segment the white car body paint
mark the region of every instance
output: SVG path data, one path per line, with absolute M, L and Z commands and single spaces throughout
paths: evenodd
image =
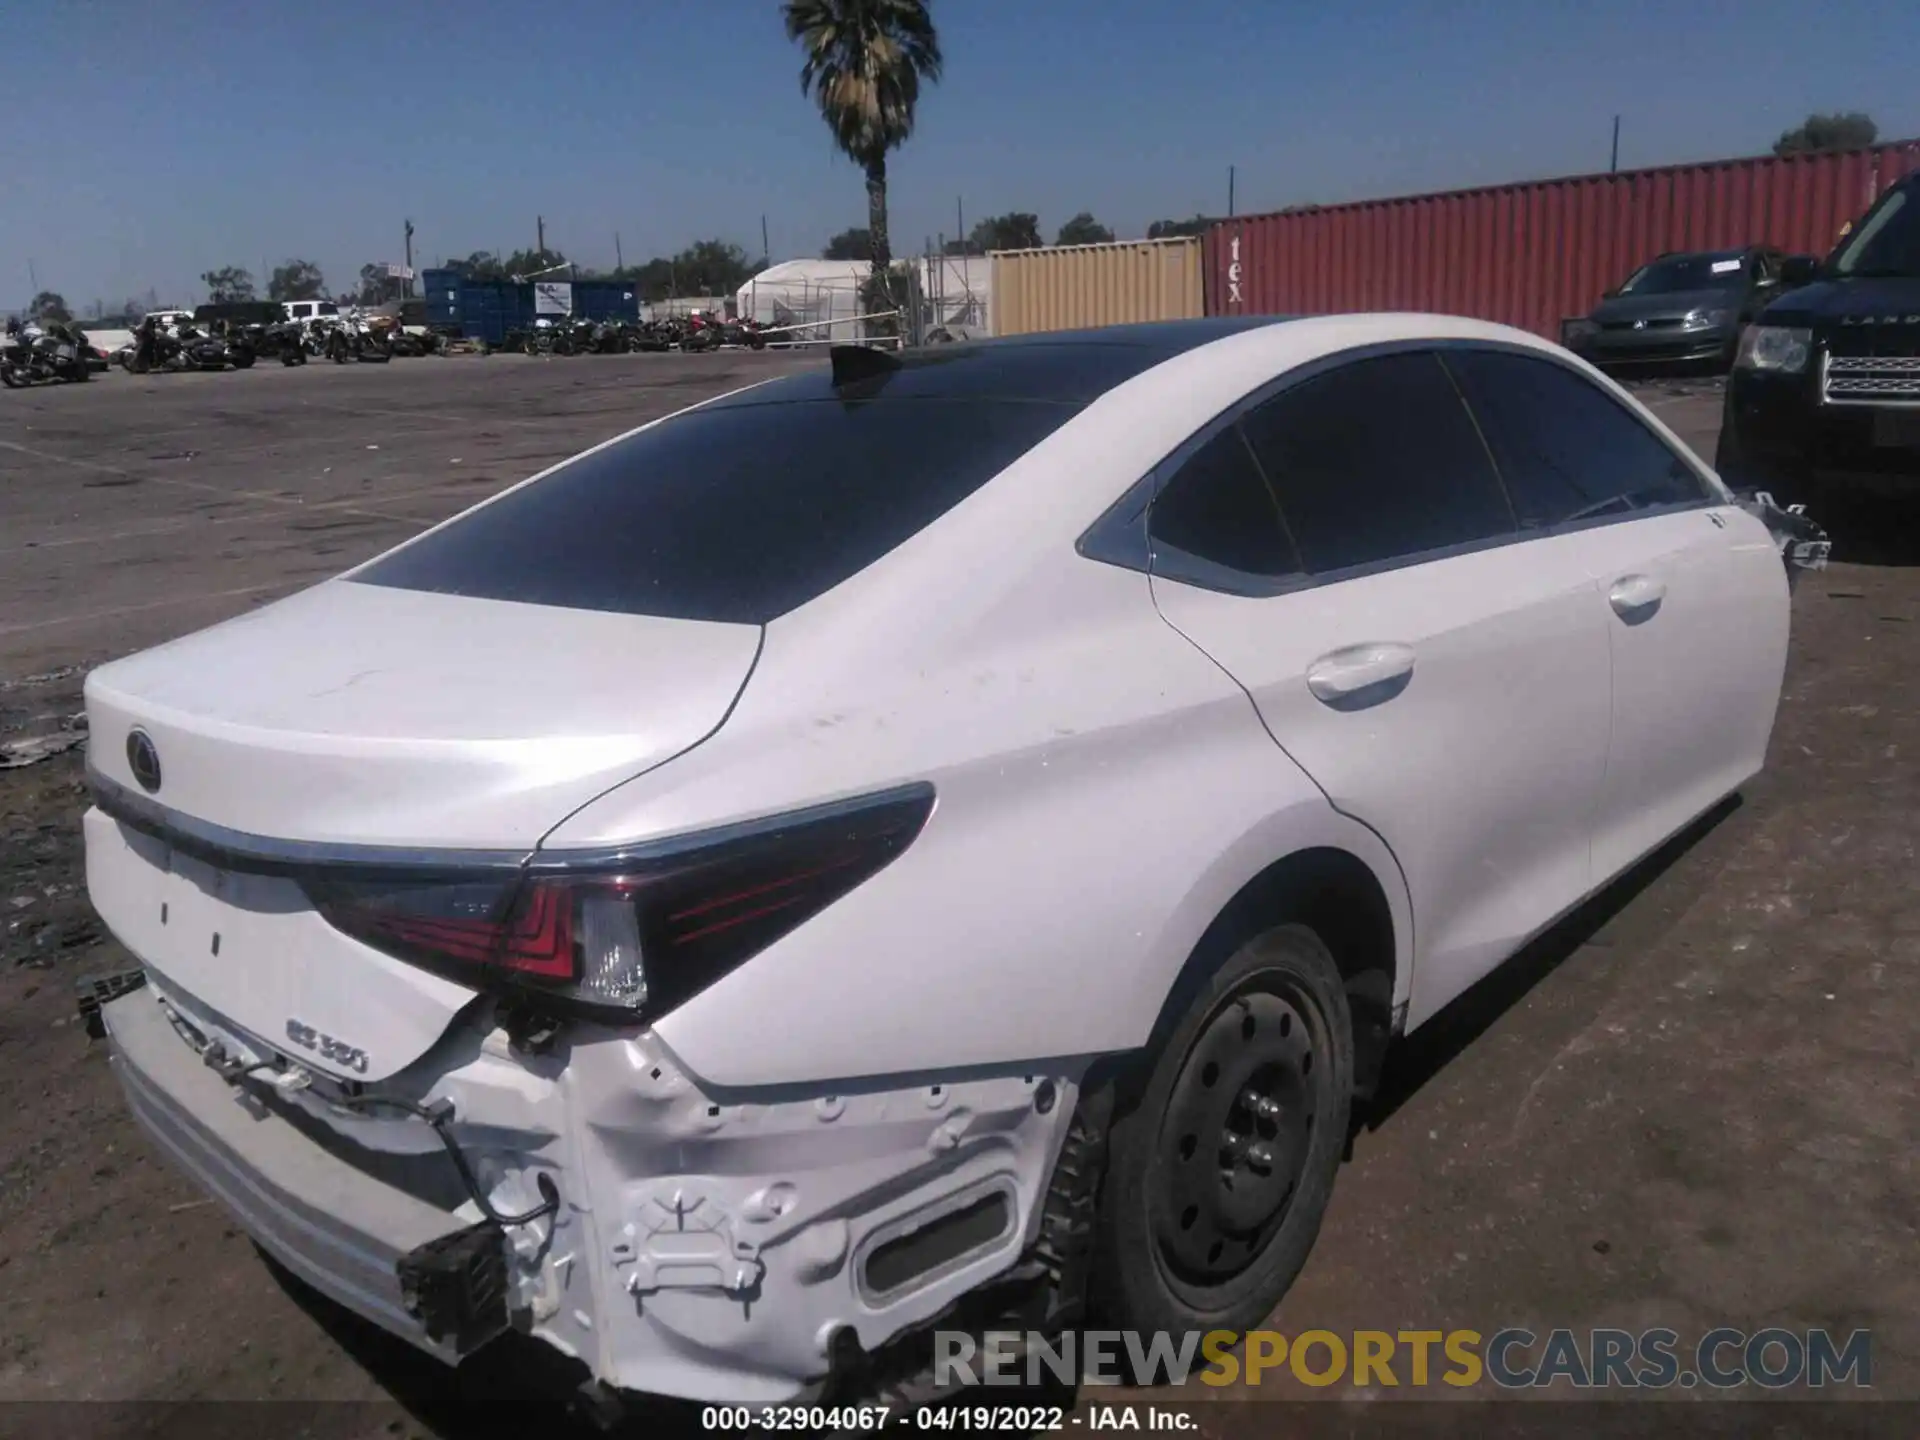
M 692 747 L 719 725 L 750 673 L 760 641 L 759 628 L 579 611 L 556 627 L 551 609 L 332 581 L 179 641 L 94 671 L 86 687 L 90 714 L 105 726 L 96 767 L 130 782 L 123 737 L 137 722 L 169 758 L 168 802 L 198 819 L 245 832 L 315 841 L 445 848 L 533 849 L 555 818 L 637 772 Z
M 1600 798 L 1607 751 L 1609 693 L 1606 618 L 1577 559 L 1578 534 L 1472 553 L 1271 598 L 1242 598 L 1156 578 L 1156 598 L 1169 621 L 1247 683 L 1279 745 L 1322 785 L 1334 807 L 1377 831 L 1405 871 L 1418 928 L 1412 971 L 1414 1010 L 1423 1017 L 1481 976 L 1593 887 L 1588 844 L 1591 817 Z M 1336 710 L 1302 683 L 1322 657 L 1376 644 L 1406 647 L 1414 669 L 1405 693 L 1361 711 Z
M 247 840 L 563 860 L 923 783 L 937 796 L 924 828 L 897 860 L 649 1024 L 575 1026 L 551 1055 L 513 1050 L 487 995 L 354 941 L 319 917 L 296 879 L 231 875 L 97 809 L 86 820 L 90 891 L 107 923 L 144 963 L 151 987 L 105 1007 L 131 1100 L 146 1128 L 282 1260 L 326 1293 L 438 1355 L 400 1300 L 391 1269 L 435 1213 L 284 1127 L 209 1120 L 205 1045 L 237 1064 L 298 1064 L 286 1102 L 371 1150 L 426 1155 L 438 1144 L 419 1122 L 349 1113 L 328 1099 L 343 1080 L 415 1102 L 452 1101 L 495 1207 L 532 1206 L 536 1175 L 559 1179 L 559 1213 L 512 1227 L 512 1291 L 529 1327 L 612 1385 L 711 1400 L 775 1400 L 812 1393 L 839 1327 L 877 1347 L 1014 1265 L 1038 1232 L 1045 1195 L 1087 1063 L 1144 1045 L 1203 932 L 1275 861 L 1326 848 L 1352 858 L 1380 889 L 1393 938 L 1393 1009 L 1411 1027 L 1759 769 L 1774 718 L 1787 632 L 1787 583 L 1768 531 L 1689 456 L 1716 505 L 1513 543 L 1257 600 L 1081 557 L 1074 544 L 1119 497 L 1217 414 L 1298 366 L 1382 342 L 1484 341 L 1568 357 L 1531 335 L 1445 316 L 1304 319 L 1226 334 L 1120 383 L 938 520 L 850 578 L 762 626 L 558 609 L 332 581 L 238 620 L 93 672 L 87 687 L 94 765 L 104 781 L 135 793 L 128 739 L 138 726 L 166 759 L 160 798 L 183 826 Z M 899 1293 L 871 1295 L 858 1277 L 874 1246 L 988 1192 L 1008 1198 L 1006 1233 Z M 1412 658 L 1406 693 L 1358 711 L 1328 701 Z M 1580 365 L 1684 456 L 1686 448 L 1619 388 Z M 1616 605 L 1658 592 L 1655 618 L 1628 626 Z M 346 1047 L 289 1049 L 289 1025 Z M 481 1216 L 455 1196 L 449 1228 Z

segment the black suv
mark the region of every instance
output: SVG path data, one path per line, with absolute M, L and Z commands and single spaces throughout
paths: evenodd
M 1712 251 L 1663 254 L 1636 269 L 1622 284 L 1608 291 L 1589 316 L 1562 323 L 1562 344 L 1601 368 L 1705 366 L 1723 371 L 1732 365 L 1743 328 L 1779 294 L 1786 257 L 1779 250 L 1756 246 Z
M 1920 497 L 1920 172 L 1888 189 L 1824 262 L 1803 258 L 1788 262 L 1786 280 L 1805 284 L 1767 307 L 1744 335 L 1726 395 L 1716 466 L 1730 485 L 1770 490 L 1781 502 L 1810 500 L 1819 492 L 1845 490 Z

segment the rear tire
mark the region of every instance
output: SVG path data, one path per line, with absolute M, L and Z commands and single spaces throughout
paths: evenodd
M 1289 1288 L 1314 1244 L 1346 1145 L 1355 1069 L 1352 1023 L 1342 978 L 1328 949 L 1312 930 L 1288 923 L 1248 939 L 1198 987 L 1149 1064 L 1121 1094 L 1097 1226 L 1095 1299 L 1104 1323 L 1144 1331 L 1248 1330 L 1266 1319 Z

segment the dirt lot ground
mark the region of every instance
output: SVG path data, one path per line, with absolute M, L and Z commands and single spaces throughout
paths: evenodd
M 1689 1340 L 1714 1326 L 1871 1329 L 1875 1393 L 1920 1400 L 1920 1086 L 1920 888 L 1913 883 L 1920 778 L 1920 567 L 1886 518 L 1850 518 L 1840 563 L 1799 592 L 1791 670 L 1768 770 L 1739 804 L 1548 937 L 1409 1043 L 1343 1174 L 1317 1252 L 1273 1322 L 1282 1331 L 1671 1326 Z M 801 363 L 767 356 L 535 361 L 504 357 L 133 379 L 7 395 L 0 409 L 0 743 L 63 732 L 85 667 L 233 614 L 337 570 L 551 461 L 683 403 Z M 153 1155 L 128 1122 L 102 1053 L 71 1022 L 73 977 L 121 963 L 85 905 L 78 839 L 81 750 L 0 773 L 0 1391 L 0 1401 L 362 1401 L 405 1407 L 351 1410 L 353 1433 L 460 1433 L 497 1411 L 512 1364 L 472 1366 L 450 1385 L 392 1345 L 280 1284 L 221 1214 Z M 1658 385 L 1645 393 L 1690 442 L 1710 456 L 1719 402 L 1712 386 Z

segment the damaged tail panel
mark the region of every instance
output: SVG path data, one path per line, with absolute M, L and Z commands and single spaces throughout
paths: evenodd
M 649 1031 L 579 1027 L 542 1052 L 527 1053 L 483 1009 L 453 1029 L 416 1067 L 374 1083 L 341 1082 L 229 1022 L 158 977 L 99 1006 L 120 1078 L 142 1127 L 278 1261 L 313 1287 L 442 1360 L 456 1360 L 511 1327 L 545 1339 L 612 1388 L 696 1399 L 770 1403 L 815 1393 L 852 1346 L 871 1355 L 1014 1269 L 1041 1244 L 1044 1201 L 1079 1096 L 1079 1067 L 744 1092 L 717 1091 L 686 1070 Z

